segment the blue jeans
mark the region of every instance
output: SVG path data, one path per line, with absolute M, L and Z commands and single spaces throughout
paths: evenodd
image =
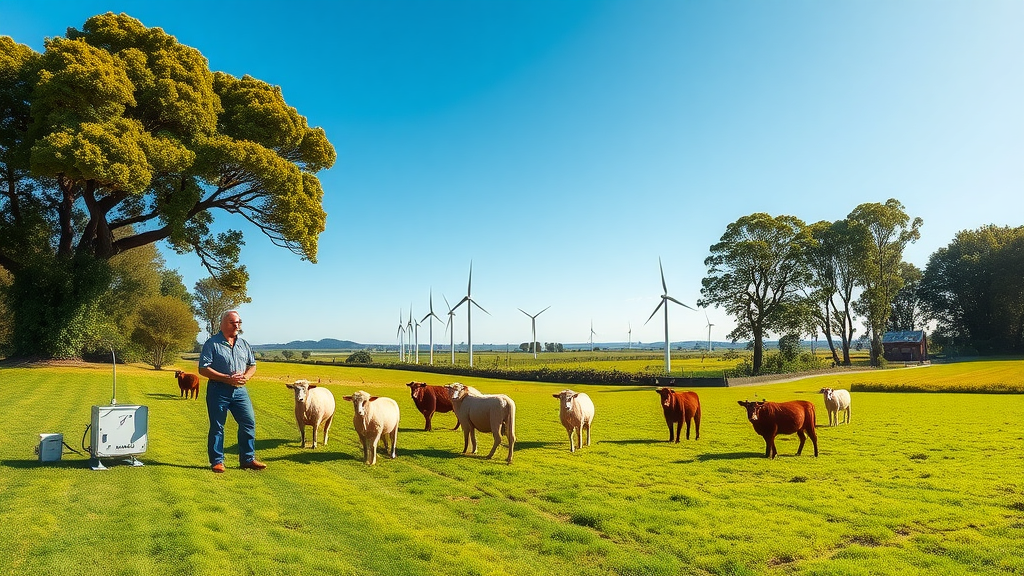
M 208 438 L 208 454 L 211 465 L 224 462 L 224 428 L 228 412 L 230 412 L 238 425 L 238 433 L 239 459 L 242 464 L 255 460 L 255 416 L 246 387 L 235 387 L 212 380 L 208 382 L 206 400 L 210 423 Z

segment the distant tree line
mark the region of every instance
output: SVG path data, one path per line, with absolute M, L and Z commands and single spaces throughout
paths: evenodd
M 833 222 L 823 221 L 808 225 L 795 216 L 755 213 L 732 222 L 704 262 L 708 268 L 698 305 L 723 307 L 736 321 L 736 328 L 727 336 L 734 341 L 750 339 L 753 351 L 751 373 L 760 375 L 764 367 L 763 339 L 770 332 L 781 334 L 780 347 L 799 340 L 800 334 L 824 335 L 835 364 L 850 365 L 850 349 L 861 326 L 868 341 L 872 366 L 884 364 L 882 338 L 886 331 L 923 330 L 927 322 L 936 322 L 933 344 L 985 354 L 1024 352 L 1024 227 L 988 227 L 959 233 L 950 245 L 933 253 L 924 272 L 902 259 L 906 246 L 920 238 L 921 218 L 909 218 L 900 202 L 892 198 L 884 203 L 867 203 L 857 206 L 846 218 Z

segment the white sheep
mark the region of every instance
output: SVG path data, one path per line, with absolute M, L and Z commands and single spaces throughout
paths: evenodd
M 354 407 L 353 423 L 363 448 L 364 462 L 368 465 L 376 464 L 376 452 L 378 443 L 383 435 L 385 444 L 385 450 L 393 460 L 396 456 L 396 447 L 400 416 L 400 411 L 397 402 L 390 398 L 372 396 L 364 391 L 358 391 L 349 396 L 344 396 L 344 400 L 352 402 Z M 390 449 L 387 447 L 390 439 Z
M 844 389 L 823 388 L 818 392 L 823 394 L 824 398 L 824 402 L 829 416 L 829 426 L 839 426 L 839 411 L 845 411 L 845 423 L 849 424 L 851 413 L 851 398 L 850 393 Z
M 464 454 L 468 451 L 470 444 L 472 444 L 472 454 L 477 452 L 476 430 L 492 433 L 494 444 L 487 458 L 492 458 L 501 441 L 503 430 L 509 444 L 507 463 L 511 464 L 516 440 L 515 431 L 515 402 L 505 394 L 486 395 L 469 386 L 458 383 L 444 385 L 448 392 L 456 414 L 464 432 Z
M 575 451 L 574 438 L 574 431 L 579 441 L 580 449 L 583 445 L 583 430 L 586 430 L 587 438 L 586 445 L 589 446 L 591 441 L 591 426 L 594 416 L 595 409 L 593 403 L 588 395 L 584 393 L 578 393 L 567 389 L 551 396 L 559 399 L 560 409 L 560 420 L 569 435 L 571 453 Z
M 304 380 L 300 379 L 291 384 L 286 384 L 286 387 L 293 390 L 295 404 L 294 411 L 301 438 L 301 448 L 306 446 L 305 426 L 312 426 L 312 449 L 317 448 L 317 431 L 321 424 L 323 425 L 323 444 L 327 446 L 330 427 L 334 416 L 336 405 L 334 396 L 327 388 L 323 388 Z

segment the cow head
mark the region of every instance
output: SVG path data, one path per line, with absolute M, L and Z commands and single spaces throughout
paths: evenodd
M 566 410 L 572 410 L 572 404 L 574 400 L 579 394 L 569 389 L 566 389 L 557 394 L 553 394 L 552 397 L 560 399 L 560 404 L 563 405 Z
M 674 392 L 672 388 L 663 387 L 655 390 L 661 397 L 661 403 L 664 408 L 670 408 Z
M 413 381 L 406 384 L 411 388 L 411 397 L 417 400 L 421 400 L 424 394 L 427 384 L 423 382 L 417 382 Z
M 184 373 L 184 372 L 180 370 L 176 370 L 174 373 L 174 374 L 176 378 L 180 378 Z
M 367 405 L 378 398 L 364 391 L 358 391 L 349 396 L 344 396 L 343 399 L 353 403 L 355 414 L 359 416 L 365 416 L 366 414 Z
M 746 408 L 748 420 L 752 422 L 757 421 L 760 408 L 764 405 L 766 401 L 738 401 L 738 404 Z
M 303 402 L 306 398 L 309 390 L 317 387 L 318 386 L 311 384 L 308 380 L 300 379 L 290 384 L 286 384 L 286 387 L 293 390 L 295 399 L 298 402 Z

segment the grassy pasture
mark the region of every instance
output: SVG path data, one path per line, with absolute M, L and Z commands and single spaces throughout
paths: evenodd
M 6 415 L 0 427 L 0 574 L 421 574 L 468 575 L 509 574 L 1024 574 L 1024 418 L 1024 395 L 853 393 L 853 423 L 836 428 L 819 427 L 820 457 L 795 456 L 796 437 L 780 437 L 779 458 L 770 462 L 736 401 L 754 397 L 811 399 L 819 409 L 818 423 L 827 422 L 818 389 L 824 385 L 848 387 L 864 375 L 855 373 L 745 388 L 699 389 L 704 416 L 700 439 L 670 445 L 656 394 L 648 389 L 576 386 L 591 395 L 597 407 L 593 445 L 571 455 L 552 395 L 562 386 L 517 382 L 462 379 L 486 392 L 506 392 L 516 400 L 518 442 L 514 464 L 505 466 L 502 446 L 492 461 L 461 455 L 462 437 L 451 414 L 435 415 L 433 432 L 425 432 L 404 384 L 412 378 L 440 384 L 446 377 L 385 370 L 266 362 L 250 387 L 257 414 L 257 455 L 271 467 L 259 474 L 231 467 L 221 476 L 209 472 L 205 454 L 205 403 L 180 399 L 172 372 L 118 367 L 118 402 L 150 406 L 150 447 L 139 469 L 108 462 L 109 472 L 89 471 L 85 458 L 69 453 L 59 464 L 39 465 L 31 454 L 41 432 L 64 432 L 66 441 L 77 449 L 92 404 L 107 404 L 110 392 L 110 367 L 0 368 L 0 402 Z M 340 403 L 330 445 L 316 451 L 299 449 L 289 392 L 282 384 L 300 377 L 322 380 L 338 397 L 359 388 L 396 399 L 404 412 L 396 459 L 364 467 L 351 423 L 351 406 Z M 875 373 L 874 378 L 966 378 L 978 386 L 1005 381 L 1022 365 L 975 362 L 968 373 L 956 376 L 952 365 Z M 237 451 L 230 419 L 226 444 L 229 465 Z M 481 452 L 490 449 L 491 438 L 480 437 Z

